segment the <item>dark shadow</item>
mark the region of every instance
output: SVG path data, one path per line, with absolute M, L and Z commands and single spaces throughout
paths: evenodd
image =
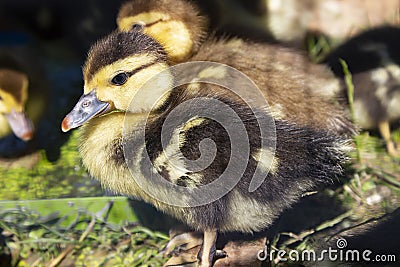
M 157 210 L 156 208 L 142 201 L 132 200 L 134 199 L 129 199 L 129 203 L 130 207 L 134 210 L 135 215 L 137 215 L 139 223 L 144 226 L 154 231 L 162 231 L 160 232 L 168 233 L 170 229 L 177 228 L 181 228 L 183 227 L 182 223 L 170 216 Z
M 398 64 L 400 63 L 400 50 L 398 49 L 400 46 L 400 28 L 392 26 L 385 26 L 366 31 L 352 38 L 348 41 L 336 48 L 324 58 L 323 63 L 328 64 L 337 77 L 344 77 L 343 69 L 338 59 L 342 59 L 348 63 L 350 73 L 355 74 L 383 66 L 388 63 L 388 60 Z
M 361 262 L 352 264 L 352 266 L 400 266 L 400 249 L 399 245 L 400 229 L 400 207 L 392 213 L 383 218 L 377 225 L 373 225 L 363 233 L 350 237 L 346 237 L 348 244 L 347 249 L 352 250 L 356 249 L 361 252 L 369 249 L 372 253 L 368 256 L 372 261 L 361 260 Z M 384 256 L 394 255 L 396 260 L 395 262 L 386 261 L 380 264 L 373 262 L 376 255 L 386 255 Z
M 6 238 L 3 234 L 3 228 L 0 228 L 0 266 L 2 266 L 7 267 L 12 266 L 12 258 L 11 253 L 6 243 Z

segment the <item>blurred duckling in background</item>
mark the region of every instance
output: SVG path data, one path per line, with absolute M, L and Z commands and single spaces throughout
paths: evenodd
M 142 0 L 138 1 L 125 3 L 120 9 L 117 18 L 118 29 L 122 31 L 130 31 L 134 25 L 140 27 L 144 27 L 143 32 L 157 40 L 164 48 L 167 53 L 169 59 L 174 62 L 180 62 L 186 60 L 197 51 L 202 41 L 206 37 L 207 19 L 201 15 L 197 7 L 189 2 L 184 1 L 164 0 L 153 1 Z
M 352 75 L 354 87 L 354 115 L 356 123 L 365 129 L 378 129 L 385 142 L 388 153 L 393 156 L 400 156 L 399 148 L 397 148 L 391 137 L 391 124 L 398 122 L 400 117 L 400 28 L 396 27 L 386 26 L 369 30 L 349 40 L 334 50 L 325 58 L 324 63 L 328 64 L 337 76 L 343 79 L 344 75 L 343 68 L 339 60 L 342 59 L 346 62 Z
M 399 25 L 398 12 L 400 5 L 399 1 L 393 0 L 383 0 L 379 2 L 372 0 L 354 0 L 350 1 L 334 0 L 305 0 L 301 1 L 293 0 L 217 0 L 192 0 L 209 16 L 210 26 L 221 36 L 236 36 L 264 42 L 277 42 L 292 46 L 304 48 L 308 34 L 313 33 L 322 34 L 327 37 L 341 40 L 357 33 L 368 27 L 391 24 L 392 25 Z
M 33 137 L 34 129 L 33 123 L 27 116 L 25 112 L 25 106 L 28 95 L 28 78 L 24 73 L 9 69 L 0 69 L 0 138 L 8 135 L 12 132 L 19 138 L 25 141 L 29 141 Z
M 24 33 L 16 32 L 0 32 L 0 132 L 2 147 L 1 155 L 4 157 L 17 157 L 22 155 L 31 151 L 33 143 L 17 146 L 10 135 L 14 134 L 19 139 L 28 142 L 34 138 L 35 128 L 46 107 L 48 91 L 48 86 L 45 76 L 38 60 L 29 43 L 31 40 Z
M 226 64 L 248 75 L 260 89 L 271 106 L 271 112 L 267 112 L 260 105 L 255 112 L 238 96 L 226 89 L 215 84 L 201 83 L 196 82 L 174 88 L 176 73 L 170 70 L 168 38 L 161 38 L 160 42 L 143 28 L 133 25 L 131 30 L 115 31 L 92 46 L 83 70 L 84 80 L 84 94 L 73 109 L 63 120 L 61 129 L 65 132 L 80 126 L 80 152 L 84 163 L 93 177 L 97 178 L 107 188 L 121 194 L 143 200 L 183 222 L 194 230 L 204 232 L 202 247 L 198 256 L 200 266 L 212 266 L 216 252 L 217 232 L 242 232 L 247 233 L 266 229 L 278 215 L 301 197 L 302 193 L 341 175 L 349 146 L 348 136 L 354 133 L 354 128 L 340 107 L 334 104 L 333 89 L 337 83 L 333 76 L 325 67 L 311 64 L 304 55 L 282 47 L 248 43 L 238 39 L 230 40 L 207 39 L 187 61 L 212 61 Z M 189 116 L 183 124 L 173 129 L 172 134 L 166 140 L 169 145 L 163 149 L 161 135 L 163 123 L 181 103 L 202 98 L 211 98 L 223 102 L 233 110 L 245 127 L 249 138 L 250 156 L 234 155 L 248 166 L 236 186 L 218 200 L 199 206 L 182 206 L 171 205 L 150 196 L 135 180 L 148 181 L 152 173 L 156 172 L 169 182 L 184 188 L 197 189 L 218 179 L 226 168 L 231 157 L 231 146 L 230 137 L 223 126 L 212 119 L 201 117 L 190 109 L 185 114 Z M 182 162 L 178 167 L 167 158 L 181 152 L 188 159 L 200 158 L 199 144 L 204 139 L 213 139 L 217 149 L 213 162 L 203 170 L 192 171 Z M 261 111 L 274 121 L 276 128 L 276 151 L 271 153 L 273 147 L 261 147 L 261 138 L 271 140 L 272 136 L 262 137 L 256 116 Z M 247 191 L 255 168 L 259 164 L 263 166 L 272 166 L 264 182 L 253 192 Z M 210 68 L 198 69 L 198 78 L 205 76 L 224 79 L 229 77 L 229 67 Z M 165 187 L 154 184 L 151 190 L 166 194 L 167 199 L 184 198 L 171 192 Z M 125 158 L 125 146 L 132 148 L 126 153 L 136 155 L 138 160 L 132 163 L 135 171 L 132 175 L 126 161 L 132 162 L 132 158 Z M 142 142 L 137 130 L 146 124 L 146 137 Z M 149 101 L 155 93 L 164 93 L 163 97 L 155 103 Z M 134 96 L 142 100 L 138 106 L 129 105 Z M 151 80 L 152 87 L 139 92 L 140 88 Z M 146 164 L 147 152 L 152 163 L 149 170 Z M 197 12 L 189 4 L 186 13 Z M 181 1 L 167 1 L 172 5 L 180 5 Z M 124 126 L 124 118 L 129 118 L 131 123 Z M 188 203 L 198 196 L 188 195 Z M 165 73 L 160 79 L 154 76 L 161 72 Z M 132 5 L 142 4 L 144 1 L 133 1 Z M 187 29 L 189 24 L 177 24 Z M 232 124 L 240 122 L 232 118 Z M 142 9 L 139 13 L 148 13 Z M 145 112 L 150 112 L 149 119 Z M 205 111 L 211 107 L 204 106 Z M 156 33 L 156 22 L 153 27 Z

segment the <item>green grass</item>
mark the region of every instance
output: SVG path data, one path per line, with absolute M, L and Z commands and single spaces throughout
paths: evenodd
M 2 203 L 2 210 L 0 214 L 0 226 L 3 230 L 3 236 L 6 246 L 0 246 L 0 258 L 10 256 L 11 266 L 64 266 L 63 264 L 72 263 L 76 266 L 161 266 L 165 260 L 159 250 L 166 244 L 168 236 L 159 232 L 155 232 L 137 224 L 135 217 L 131 214 L 130 221 L 126 220 L 127 216 L 122 223 L 120 213 L 128 209 L 125 198 L 114 198 L 111 203 L 109 199 L 69 199 L 63 204 L 76 203 L 74 207 L 44 215 L 31 208 L 46 205 L 49 211 L 58 210 L 45 203 L 30 203 L 31 209 L 21 205 L 11 208 L 11 203 Z M 62 204 L 59 199 L 57 204 Z
M 90 178 L 82 164 L 79 154 L 77 150 L 78 144 L 76 131 L 74 132 L 67 143 L 62 146 L 59 160 L 55 162 L 51 162 L 47 160 L 46 155 L 44 151 L 39 151 L 41 160 L 31 169 L 27 169 L 22 167 L 8 168 L 0 168 L 1 173 L 0 180 L 0 199 L 7 200 L 21 200 L 44 199 L 55 198 L 100 196 L 105 193 L 101 188 L 99 183 Z

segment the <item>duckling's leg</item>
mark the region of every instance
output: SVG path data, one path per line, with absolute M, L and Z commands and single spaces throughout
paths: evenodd
M 170 234 L 170 240 L 166 246 L 163 250 L 164 254 L 169 256 L 172 255 L 176 256 L 180 254 L 180 252 L 189 250 L 197 246 L 201 245 L 203 241 L 201 237 L 201 233 L 197 232 L 193 232 L 175 233 L 173 230 Z
M 399 151 L 396 148 L 393 141 L 391 140 L 390 127 L 389 121 L 384 121 L 379 123 L 379 130 L 382 137 L 383 137 L 386 144 L 386 147 L 389 155 L 395 157 L 399 157 L 400 155 Z
M 216 253 L 216 249 L 217 231 L 216 229 L 210 229 L 212 230 L 208 230 L 204 231 L 203 242 L 201 249 L 198 255 L 199 265 L 197 266 L 202 267 L 210 267 L 212 266 L 214 257 Z
M 181 229 L 174 229 L 170 231 L 170 240 L 166 246 L 163 250 L 164 255 L 171 256 L 171 258 L 162 266 L 165 267 L 174 266 L 197 267 L 197 256 L 201 246 L 203 242 L 202 233 L 198 232 L 185 232 Z

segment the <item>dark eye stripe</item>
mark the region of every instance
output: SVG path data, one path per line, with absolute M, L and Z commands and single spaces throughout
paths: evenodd
M 127 72 L 127 73 L 129 77 L 137 73 L 142 70 L 151 66 L 157 63 L 159 61 L 154 61 L 150 62 L 144 65 L 140 66 L 133 70 L 129 72 Z
M 111 84 L 119 86 L 125 84 L 128 79 L 128 78 L 142 70 L 151 66 L 157 63 L 157 61 L 154 61 L 141 66 L 129 72 L 123 72 L 115 75 L 110 81 Z M 121 77 L 119 76 L 124 75 L 124 77 Z

